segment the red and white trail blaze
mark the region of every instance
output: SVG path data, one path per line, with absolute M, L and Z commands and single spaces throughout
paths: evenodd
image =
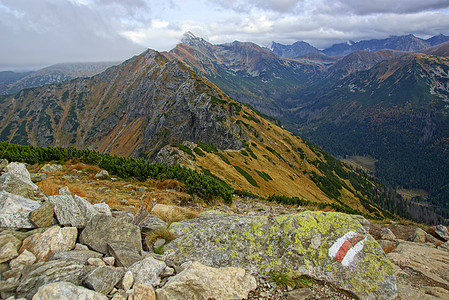
M 347 233 L 342 237 L 338 238 L 336 242 L 332 245 L 328 252 L 328 255 L 336 260 L 344 266 L 349 266 L 353 262 L 355 255 L 363 249 L 366 238 L 358 234 L 353 231 Z

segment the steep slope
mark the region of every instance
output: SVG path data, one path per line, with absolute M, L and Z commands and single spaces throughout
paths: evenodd
M 212 173 L 233 188 L 265 197 L 274 194 L 298 198 L 283 201 L 299 204 L 308 204 L 348 212 L 363 214 L 373 218 L 378 218 L 389 214 L 372 202 L 384 204 L 388 199 L 382 189 L 368 178 L 344 165 L 315 146 L 271 123 L 230 98 L 210 82 L 197 75 L 178 61 L 168 59 L 154 51 L 150 50 L 91 78 L 81 78 L 59 84 L 23 90 L 15 95 L 0 97 L 0 138 L 22 144 L 69 146 L 92 149 L 122 156 L 153 158 L 158 160 L 180 162 L 207 174 Z
M 59 83 L 65 80 L 80 77 L 86 77 L 95 75 L 102 72 L 107 68 L 118 63 L 116 62 L 98 62 L 96 63 L 65 63 L 53 65 L 34 72 L 20 73 L 14 73 L 24 76 L 15 76 L 14 80 L 7 80 L 9 81 L 2 80 L 2 76 L 0 76 L 0 94 L 10 94 L 15 93 L 23 89 L 40 86 L 47 84 Z
M 187 33 L 182 43 L 164 55 L 170 58 L 175 58 L 190 66 L 197 72 L 217 85 L 233 98 L 241 102 L 250 104 L 263 113 L 273 116 L 280 116 L 283 103 L 297 98 L 300 90 L 320 74 L 325 68 L 325 64 L 308 61 L 298 61 L 278 57 L 269 51 L 251 43 L 234 42 L 230 44 L 213 45 L 202 39 Z
M 279 43 L 273 42 L 272 43 L 270 50 L 275 54 L 281 57 L 288 58 L 294 58 L 303 55 L 312 54 L 310 53 L 317 54 L 321 53 L 318 49 L 303 41 L 299 41 L 297 42 L 296 42 L 291 45 L 284 45 Z
M 445 43 L 449 41 L 449 36 L 443 35 L 444 34 L 441 34 L 434 36 L 426 40 L 424 40 L 432 46 L 435 46 L 440 44 Z
M 331 56 L 342 55 L 346 55 L 356 51 L 368 51 L 375 52 L 384 49 L 388 49 L 402 51 L 409 51 L 409 52 L 421 50 L 431 46 L 431 44 L 422 39 L 418 38 L 411 34 L 407 35 L 401 36 L 395 36 L 384 39 L 378 39 L 364 40 L 357 42 L 350 42 L 346 43 L 336 44 L 322 51 L 325 54 Z
M 430 55 L 434 55 L 438 56 L 449 57 L 449 42 L 447 42 L 442 44 L 423 50 L 422 52 Z
M 340 155 L 369 155 L 376 158 L 377 175 L 396 185 L 414 189 L 423 189 L 430 192 L 429 202 L 439 208 L 439 212 L 447 218 L 449 214 L 449 183 L 446 175 L 449 168 L 448 154 L 449 122 L 449 59 L 445 57 L 430 56 L 422 54 L 407 54 L 400 57 L 381 62 L 370 69 L 354 73 L 330 86 L 323 84 L 323 88 L 314 94 L 315 100 L 310 105 L 298 107 L 294 119 L 301 135 L 311 139 L 333 153 Z M 430 203 L 423 202 L 424 206 Z

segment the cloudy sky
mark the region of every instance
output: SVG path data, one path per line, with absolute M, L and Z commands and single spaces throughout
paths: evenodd
M 270 46 L 272 41 L 290 44 L 298 40 L 304 40 L 319 48 L 324 48 L 338 42 L 376 38 L 385 38 L 391 35 L 413 34 L 425 38 L 441 33 L 449 35 L 449 0 L 257 0 L 248 1 L 240 0 L 0 0 L 0 70 L 34 68 L 61 62 L 94 61 L 122 61 L 148 48 L 162 51 L 172 49 L 180 40 L 184 32 L 189 31 L 213 43 L 231 42 L 235 40 L 254 42 L 262 46 Z

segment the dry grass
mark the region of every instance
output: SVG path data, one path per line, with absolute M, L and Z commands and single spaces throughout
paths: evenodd
M 181 192 L 185 191 L 185 185 L 179 181 L 168 179 L 169 180 L 157 181 L 155 183 L 156 188 L 161 189 L 169 189 Z
M 156 216 L 163 220 L 169 224 L 180 221 L 193 218 L 197 218 L 199 215 L 199 210 L 195 209 L 187 208 L 180 207 L 171 205 L 157 204 L 153 209 L 151 213 Z

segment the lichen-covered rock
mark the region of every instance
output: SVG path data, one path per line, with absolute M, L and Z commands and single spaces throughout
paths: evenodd
M 58 171 L 62 169 L 62 165 L 50 164 L 45 164 L 39 171 L 39 173 L 49 173 Z
M 160 230 L 167 227 L 168 225 L 167 223 L 156 216 L 154 215 L 149 215 L 147 219 L 141 224 L 141 228 L 142 232 L 147 232 Z
M 425 243 L 427 240 L 426 236 L 426 232 L 420 228 L 416 228 L 414 234 L 410 236 L 410 238 L 409 239 L 414 242 L 421 243 Z
M 124 267 L 128 268 L 129 267 L 136 262 L 141 260 L 144 258 L 140 253 L 139 249 L 125 242 L 111 242 L 107 245 L 108 253 L 115 258 L 115 262 L 117 266 Z
M 97 203 L 93 205 L 93 207 L 97 212 L 98 213 L 103 214 L 107 216 L 112 216 L 111 210 L 108 204 L 104 203 Z
M 354 217 L 346 214 L 330 212 L 315 212 L 307 211 L 302 213 L 280 216 L 273 218 L 259 216 L 247 217 L 217 213 L 205 213 L 198 218 L 175 223 L 170 226 L 170 231 L 180 237 L 165 246 L 169 259 L 179 264 L 189 260 L 196 260 L 206 265 L 215 267 L 232 266 L 241 267 L 253 273 L 266 274 L 273 271 L 295 275 L 306 275 L 332 283 L 355 294 L 364 299 L 395 299 L 397 291 L 393 267 L 378 244 L 368 233 L 366 229 L 359 221 L 360 217 Z
M 61 228 L 57 226 L 53 226 L 42 233 L 38 233 L 28 237 L 24 240 L 19 252 L 25 251 L 25 249 L 33 253 L 37 257 L 38 261 L 45 261 L 51 258 L 54 253 L 62 251 L 68 251 L 72 250 L 75 246 L 78 232 L 75 227 L 67 227 Z
M 95 300 L 107 300 L 108 298 L 100 293 L 90 290 L 80 286 L 75 285 L 69 282 L 55 282 L 44 285 L 39 288 L 37 293 L 33 296 L 32 300 L 56 300 L 54 299 L 63 300 L 84 299 Z
M 105 295 L 109 294 L 116 284 L 120 281 L 123 276 L 125 272 L 123 268 L 117 268 L 109 266 L 100 266 L 88 274 L 84 282 L 87 287 Z
M 170 278 L 163 288 L 157 290 L 157 298 L 161 300 L 178 299 L 205 299 L 243 299 L 247 298 L 249 292 L 257 288 L 256 279 L 247 273 L 244 269 L 235 267 L 219 268 L 220 269 L 205 266 L 197 262 L 193 262 L 192 264 L 176 276 Z
M 122 222 L 112 217 L 101 214 L 96 214 L 87 224 L 80 236 L 80 242 L 88 246 L 94 250 L 106 254 L 108 253 L 107 244 L 113 242 L 120 242 L 127 243 L 129 247 L 133 247 L 139 254 L 142 249 L 141 236 L 140 228 L 137 226 L 126 222 Z
M 42 181 L 46 179 L 47 178 L 47 174 L 45 173 L 32 173 L 31 172 L 30 177 L 33 183 L 41 182 Z
M 35 228 L 28 218 L 28 215 L 33 211 L 39 208 L 41 205 L 39 202 L 17 195 L 4 191 L 0 191 L 0 228 L 23 229 L 28 229 Z
M 54 213 L 54 204 L 50 203 L 51 202 L 47 202 L 29 214 L 29 219 L 33 225 L 34 225 L 39 228 L 40 227 L 50 227 L 53 223 L 54 217 L 53 219 Z

